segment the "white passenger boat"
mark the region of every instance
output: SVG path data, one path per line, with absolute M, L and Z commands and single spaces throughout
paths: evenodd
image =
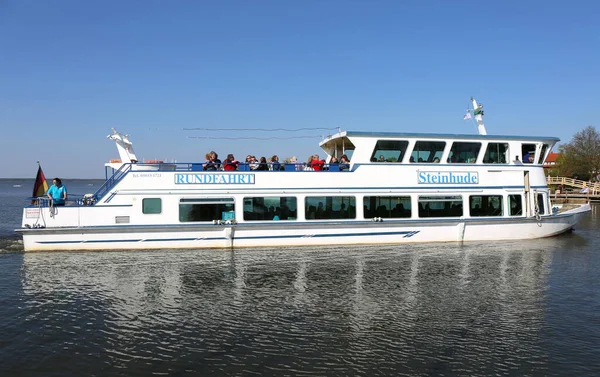
M 571 229 L 591 209 L 588 203 L 563 212 L 552 207 L 542 163 L 559 139 L 551 137 L 494 136 L 486 134 L 476 102 L 473 101 L 480 134 L 469 135 L 341 131 L 322 140 L 319 145 L 328 157 L 323 171 L 304 171 L 300 165 L 286 164 L 283 170 L 256 171 L 243 164 L 235 171 L 204 171 L 201 163 L 138 163 L 127 135 L 116 132 L 109 137 L 116 142 L 122 161 L 107 163 L 107 181 L 94 193 L 60 207 L 53 207 L 43 197 L 23 209 L 22 228 L 15 231 L 23 235 L 25 251 L 52 250 L 104 250 L 127 249 L 274 247 L 311 245 L 383 244 L 530 239 L 558 235 Z M 349 165 L 331 164 L 332 157 L 350 156 Z

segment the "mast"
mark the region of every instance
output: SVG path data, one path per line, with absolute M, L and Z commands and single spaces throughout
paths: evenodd
M 137 158 L 134 153 L 131 141 L 129 139 L 129 135 L 119 133 L 115 128 L 112 128 L 113 134 L 106 137 L 114 141 L 115 141 L 121 159 L 121 163 L 133 163 L 138 162 Z
M 483 117 L 484 113 L 482 104 L 478 104 L 475 98 L 471 97 L 471 100 L 473 105 L 474 113 L 474 117 L 477 123 L 478 127 L 478 131 L 480 135 L 487 135 L 486 129 L 484 124 L 483 121 Z

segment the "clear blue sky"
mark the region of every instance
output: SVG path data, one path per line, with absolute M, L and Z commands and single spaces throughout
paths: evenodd
M 230 152 L 243 159 L 246 154 L 268 157 L 277 153 L 282 159 L 296 154 L 303 162 L 309 154 L 318 153 L 319 131 L 290 133 L 186 131 L 182 128 L 261 128 L 340 127 L 344 130 L 463 133 L 476 133 L 476 127 L 462 119 L 471 95 L 485 105 L 488 134 L 556 136 L 567 142 L 583 127 L 600 124 L 600 21 L 600 1 L 338 1 L 332 0 L 280 1 L 77 1 L 0 0 L 0 177 L 34 177 L 39 159 L 47 177 L 87 178 L 104 177 L 103 163 L 118 156 L 113 142 L 106 139 L 111 127 L 130 135 L 138 158 L 202 162 L 207 151 L 215 150 L 224 158 Z M 313 135 L 315 139 L 267 140 L 214 140 L 192 139 L 187 136 L 238 137 L 296 136 Z

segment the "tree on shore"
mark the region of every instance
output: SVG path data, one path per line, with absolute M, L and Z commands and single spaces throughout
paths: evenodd
M 600 171 L 600 134 L 594 127 L 590 125 L 574 135 L 570 142 L 559 146 L 560 155 L 557 159 L 557 164 L 561 175 L 588 181 L 596 178 Z

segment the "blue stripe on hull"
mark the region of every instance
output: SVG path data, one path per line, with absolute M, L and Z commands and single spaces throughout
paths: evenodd
M 398 232 L 366 232 L 362 233 L 317 234 L 287 235 L 254 236 L 238 237 L 234 237 L 233 240 L 270 239 L 289 239 L 312 238 L 321 238 L 334 237 L 338 238 L 345 237 L 385 236 L 399 235 L 403 235 L 403 238 L 410 238 L 421 231 L 400 231 Z M 201 237 L 197 238 L 193 238 L 143 239 L 107 240 L 91 240 L 69 241 L 38 241 L 37 244 L 73 244 L 96 243 L 122 243 L 167 242 L 198 241 L 203 241 L 226 240 L 224 237 Z

